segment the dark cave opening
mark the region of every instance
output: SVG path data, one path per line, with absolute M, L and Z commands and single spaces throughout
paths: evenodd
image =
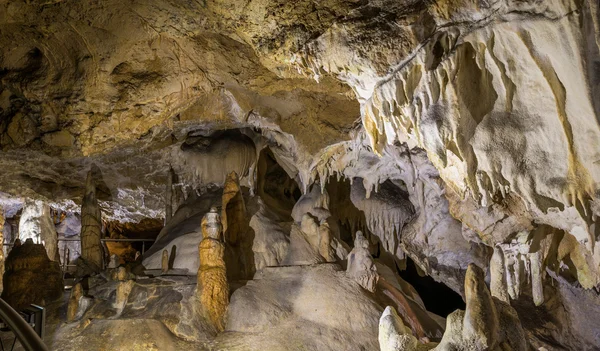
M 421 276 L 415 263 L 410 257 L 407 256 L 406 269 L 400 272 L 401 277 L 415 288 L 422 300 L 427 310 L 440 316 L 447 317 L 449 314 L 458 309 L 464 310 L 466 306 L 461 296 L 443 283 L 436 282 L 431 276 Z

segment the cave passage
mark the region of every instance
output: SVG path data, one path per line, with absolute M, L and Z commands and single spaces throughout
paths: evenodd
M 458 309 L 464 310 L 466 306 L 461 296 L 444 284 L 437 282 L 430 276 L 420 276 L 413 260 L 407 257 L 406 269 L 400 272 L 400 276 L 414 287 L 423 301 L 427 310 L 445 318 L 451 313 Z

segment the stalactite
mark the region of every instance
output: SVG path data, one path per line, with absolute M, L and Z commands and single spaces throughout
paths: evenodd
M 529 258 L 531 267 L 531 275 L 532 293 L 534 302 L 536 306 L 542 305 L 544 301 L 543 282 L 543 266 L 542 253 L 539 251 L 529 254 Z
M 505 264 L 504 253 L 499 246 L 494 247 L 494 252 L 490 264 L 490 274 L 491 276 L 490 287 L 492 295 L 505 302 L 509 302 L 509 299 L 507 285 L 505 271 Z

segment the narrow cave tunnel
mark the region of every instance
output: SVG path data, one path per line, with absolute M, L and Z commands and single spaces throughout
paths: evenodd
M 461 296 L 443 283 L 437 282 L 431 277 L 420 273 L 419 269 L 411 258 L 407 256 L 406 261 L 406 269 L 399 272 L 400 277 L 412 285 L 416 290 L 424 303 L 427 310 L 443 317 L 447 317 L 451 313 L 458 309 L 464 310 L 466 306 Z

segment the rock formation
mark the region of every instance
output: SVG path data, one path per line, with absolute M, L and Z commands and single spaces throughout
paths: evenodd
M 222 239 L 222 226 L 219 213 L 217 212 L 216 208 L 212 208 L 210 212 L 205 215 L 202 220 L 202 230 L 203 238 L 198 247 L 200 265 L 197 277 L 197 293 L 200 302 L 206 314 L 218 331 L 224 330 L 225 326 L 225 316 L 229 302 L 229 288 L 224 257 L 224 252 L 225 248 Z
M 364 288 L 370 292 L 374 292 L 379 278 L 377 271 L 377 269 L 369 251 L 369 244 L 367 240 L 359 230 L 355 235 L 354 243 L 354 247 L 348 256 L 347 274 L 360 284 Z
M 81 257 L 92 270 L 97 272 L 104 268 L 104 258 L 103 248 L 101 242 L 102 229 L 101 216 L 101 211 L 98 203 L 96 191 L 96 184 L 90 169 L 87 176 L 85 192 L 81 208 Z
M 169 269 L 169 254 L 167 250 L 163 250 L 162 252 L 162 256 L 161 267 L 162 273 L 167 273 Z
M 506 349 L 517 350 L 527 350 L 528 348 L 523 329 L 514 309 L 504 302 L 499 300 L 494 300 L 484 281 L 484 272 L 477 266 L 469 264 L 465 280 L 466 311 L 457 310 L 448 316 L 446 330 L 440 343 L 435 350 L 502 350 Z
M 281 277 L 293 271 L 301 277 L 283 279 L 294 286 L 279 293 L 292 294 L 325 276 L 354 292 L 353 275 L 366 289 L 359 302 L 381 299 L 379 307 L 392 305 L 419 341 L 439 339 L 439 317 L 423 318 L 420 300 L 394 276 L 412 263 L 423 274 L 448 287 L 471 304 L 464 314 L 450 314 L 444 348 L 522 347 L 503 334 L 504 322 L 520 320 L 526 341 L 534 348 L 587 350 L 599 348 L 600 300 L 600 5 L 595 0 L 523 1 L 406 0 L 342 1 L 221 0 L 217 1 L 105 0 L 100 2 L 15 0 L 0 2 L 0 205 L 4 210 L 6 248 L 39 217 L 33 205 L 37 200 L 76 219 L 82 213 L 81 248 L 69 245 L 79 275 L 94 275 L 96 283 L 107 277 L 100 240 L 102 221 L 136 224 L 145 219 L 167 221 L 151 248 L 129 247 L 144 252 L 138 272 L 162 270 L 162 250 L 168 250 L 175 272 L 192 276 L 200 270 L 201 219 L 211 206 L 222 205 L 225 238 L 210 242 L 216 252 L 222 245 L 232 290 L 243 284 L 242 292 L 270 292 L 281 285 L 271 282 L 252 283 L 254 276 Z M 261 316 L 280 313 L 271 319 L 287 321 L 272 333 L 241 327 L 221 337 L 225 348 L 252 349 L 263 341 L 274 349 L 303 347 L 285 343 L 285 338 L 307 344 L 307 349 L 374 349 L 377 307 L 352 306 L 366 331 L 353 338 L 354 320 L 316 330 L 331 319 L 302 310 L 304 302 L 287 295 L 265 300 L 240 295 L 239 300 L 259 302 L 247 308 Z M 60 336 L 135 330 L 127 313 L 140 317 L 126 304 L 121 315 Z M 470 323 L 495 307 L 497 316 L 484 322 L 499 327 L 497 332 Z M 370 242 L 369 251 L 358 242 L 348 258 L 349 245 L 359 229 Z M 466 267 L 472 263 L 489 273 L 490 298 L 478 273 Z M 53 236 L 41 239 L 52 262 L 57 258 Z M 108 281 L 97 292 L 108 302 L 105 292 L 116 293 L 116 282 Z M 151 286 L 169 285 L 175 273 L 151 279 Z M 140 324 L 166 336 L 165 329 L 147 320 Z M 177 295 L 172 301 L 185 314 L 186 299 Z M 294 336 L 285 326 L 314 334 Z M 98 303 L 97 309 L 115 315 L 115 309 Z M 82 177 L 93 163 L 93 170 L 85 183 Z M 114 349 L 128 349 L 127 345 L 107 345 Z M 74 227 L 64 222 L 58 232 Z M 184 336 L 203 329 L 190 327 Z M 336 273 L 348 262 L 349 271 Z
M 234 171 L 228 175 L 224 184 L 222 201 L 221 220 L 223 227 L 223 235 L 226 249 L 225 260 L 228 268 L 227 271 L 230 279 L 250 279 L 254 272 L 254 263 L 252 247 L 254 236 L 249 225 L 249 221 L 242 191 L 240 187 L 238 175 Z
M 64 288 L 62 272 L 58 263 L 49 259 L 46 250 L 42 244 L 35 244 L 30 237 L 21 245 L 15 245 L 10 252 L 5 262 L 5 270 L 3 279 L 4 287 L 2 294 L 2 298 L 14 308 L 18 310 L 31 304 L 38 304 L 43 306 L 56 300 L 62 297 Z
M 401 319 L 394 308 L 390 306 L 387 306 L 380 318 L 379 325 L 379 332 L 378 336 L 380 349 L 382 351 L 410 351 L 425 350 L 412 333 L 411 330 L 405 327 Z
M 81 319 L 84 314 L 87 310 L 92 304 L 92 299 L 84 295 L 83 287 L 81 283 L 77 283 L 72 288 L 68 302 L 67 307 L 67 322 L 73 322 Z
M 19 226 L 19 238 L 24 241 L 30 238 L 36 243 L 43 244 L 46 249 L 49 258 L 54 261 L 58 261 L 59 256 L 58 249 L 57 232 L 51 216 L 49 205 L 39 200 L 33 200 L 25 203 L 20 219 Z

